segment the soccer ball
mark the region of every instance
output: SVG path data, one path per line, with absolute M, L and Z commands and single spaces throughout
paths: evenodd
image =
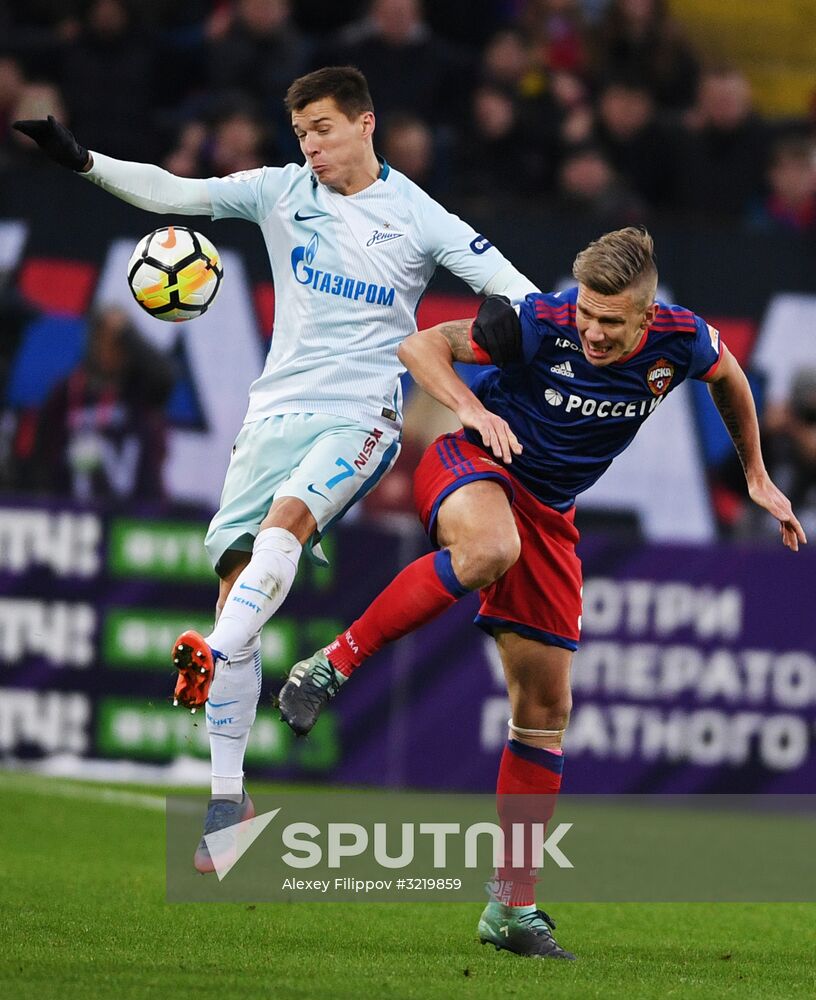
M 190 320 L 204 313 L 213 302 L 224 276 L 218 252 L 207 238 L 189 228 L 172 225 L 158 229 L 144 237 L 137 246 L 128 264 L 128 281 L 132 294 L 141 307 L 158 319 L 175 322 Z

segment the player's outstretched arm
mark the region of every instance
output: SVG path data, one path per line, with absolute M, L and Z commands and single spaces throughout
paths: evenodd
M 85 172 L 90 168 L 92 161 L 89 151 L 79 144 L 71 132 L 50 114 L 46 119 L 18 120 L 13 123 L 14 129 L 31 138 L 43 152 L 58 164 L 78 172 Z
M 772 481 L 765 467 L 761 452 L 759 427 L 753 397 L 745 373 L 724 345 L 723 355 L 715 373 L 709 381 L 709 391 L 728 431 L 743 467 L 750 496 L 753 502 L 769 512 L 779 521 L 781 538 L 785 546 L 797 552 L 800 544 L 807 542 L 804 530 L 793 512 L 790 501 Z
M 93 153 L 78 143 L 72 133 L 52 116 L 45 119 L 15 121 L 12 127 L 34 140 L 44 153 L 57 163 L 77 172 L 100 187 L 129 203 L 145 210 L 163 214 L 172 212 L 181 214 L 198 215 L 211 213 L 211 203 L 205 180 L 180 178 L 154 165 L 117 160 L 99 153 Z
M 487 410 L 460 378 L 453 367 L 453 362 L 480 363 L 470 341 L 471 320 L 460 320 L 441 324 L 406 337 L 399 349 L 399 358 L 420 386 L 436 399 L 454 412 L 464 427 L 470 428 L 479 433 L 485 446 L 504 462 L 510 465 L 513 454 L 520 454 L 522 449 L 513 431 L 503 419 Z

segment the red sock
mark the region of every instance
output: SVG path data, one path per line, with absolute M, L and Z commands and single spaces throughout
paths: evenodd
M 532 866 L 532 823 L 546 825 L 554 812 L 556 797 L 560 789 L 564 758 L 561 754 L 524 744 L 516 740 L 509 740 L 505 746 L 500 764 L 497 785 L 497 810 L 505 838 L 505 864 L 497 871 L 493 897 L 504 904 L 517 906 L 534 904 L 538 869 Z M 522 867 L 512 865 L 513 824 L 521 824 L 524 828 L 524 855 Z
M 416 629 L 439 615 L 469 591 L 458 581 L 452 568 L 450 553 L 446 548 L 421 558 L 408 565 L 375 599 L 359 619 L 337 637 L 324 651 L 336 669 L 348 677 L 367 658 L 386 644 Z

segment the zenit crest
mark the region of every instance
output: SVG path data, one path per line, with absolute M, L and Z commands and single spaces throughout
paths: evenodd
M 654 396 L 659 397 L 665 394 L 669 387 L 674 376 L 675 368 L 669 361 L 664 358 L 660 358 L 649 368 L 646 374 L 646 381 L 649 389 Z

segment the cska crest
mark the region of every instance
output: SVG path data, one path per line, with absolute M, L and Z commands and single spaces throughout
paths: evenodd
M 674 366 L 664 358 L 660 358 L 650 366 L 646 374 L 646 381 L 649 389 L 654 396 L 659 397 L 665 394 L 671 383 L 675 370 Z

